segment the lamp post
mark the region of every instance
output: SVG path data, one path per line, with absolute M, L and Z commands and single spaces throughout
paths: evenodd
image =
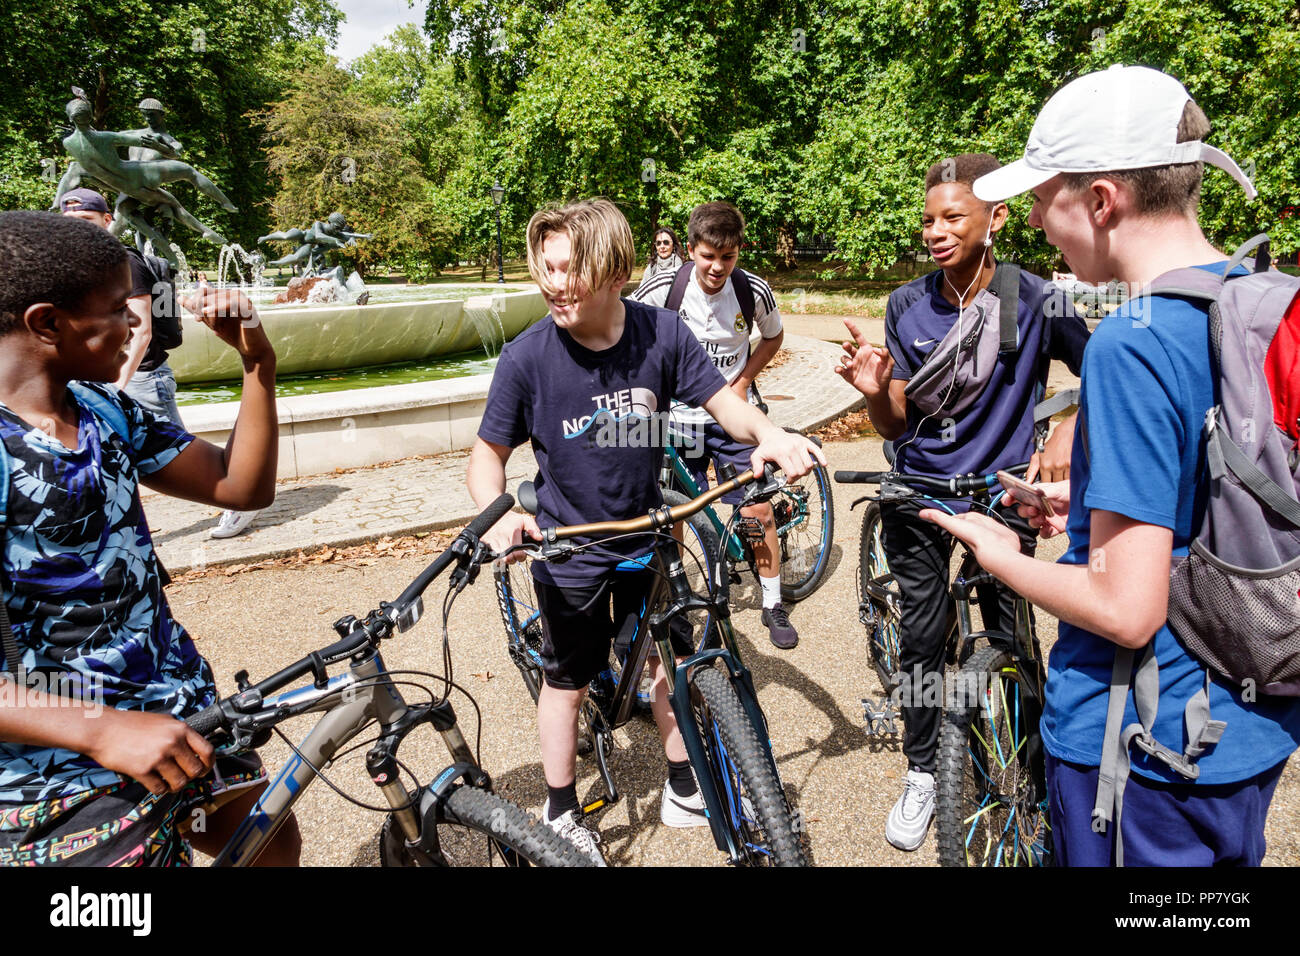
M 500 184 L 499 179 L 494 179 L 494 184 L 490 190 L 495 209 L 497 236 L 498 260 L 498 283 L 504 284 L 503 258 L 500 213 L 500 209 L 504 193 L 504 187 Z

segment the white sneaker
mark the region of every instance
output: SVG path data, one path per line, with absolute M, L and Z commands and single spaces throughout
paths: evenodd
M 588 857 L 598 866 L 607 866 L 599 849 L 600 834 L 578 822 L 575 810 L 570 810 L 553 820 L 549 819 L 549 798 L 542 808 L 542 820 L 548 826 L 570 842 L 581 852 Z
M 681 797 L 675 794 L 670 783 L 666 782 L 663 789 L 661 805 L 661 821 L 664 825 L 677 828 L 705 827 L 709 825 L 705 803 L 702 793 L 697 786 L 695 793 L 688 797 Z
M 935 790 L 933 774 L 908 770 L 904 791 L 888 815 L 885 831 L 887 841 L 898 849 L 909 851 L 917 850 L 923 843 L 934 813 Z
M 224 511 L 217 524 L 210 532 L 210 537 L 220 539 L 233 537 L 239 535 L 248 528 L 261 511 L 257 510 L 244 512 L 234 511 Z

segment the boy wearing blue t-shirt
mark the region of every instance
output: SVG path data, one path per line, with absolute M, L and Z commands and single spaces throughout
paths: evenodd
M 527 228 L 529 267 L 550 308 L 550 314 L 511 342 L 501 353 L 468 469 L 467 487 L 482 508 L 505 491 L 505 465 L 513 448 L 530 439 L 537 461 L 538 516 L 509 513 L 483 538 L 496 552 L 521 542 L 524 534 L 540 540 L 539 527 L 626 519 L 646 514 L 662 502 L 656 478 L 663 446 L 631 435 L 663 435 L 664 428 L 626 429 L 627 439 L 611 446 L 601 425 L 634 417 L 666 416 L 673 398 L 705 408 L 730 435 L 756 446 L 749 465 L 757 469 L 772 461 L 793 477 L 806 474 L 823 455 L 808 439 L 782 431 L 730 389 L 701 346 L 675 314 L 618 296 L 636 264 L 631 231 L 621 212 L 607 200 L 589 200 L 535 214 Z M 650 572 L 614 572 L 619 562 L 648 553 L 647 537 L 605 541 L 598 553 L 584 552 L 559 565 L 533 562 L 543 633 L 544 684 L 538 698 L 538 723 L 548 798 L 543 813 L 546 822 L 601 863 L 597 835 L 579 823 L 575 778 L 579 710 L 589 682 L 608 666 L 611 643 L 626 618 L 637 614 L 650 585 Z M 670 826 L 707 826 L 704 809 L 668 699 L 661 665 L 655 660 L 652 706 L 670 768 L 661 803 L 661 821 Z
M 212 671 L 170 612 L 137 489 L 140 479 L 155 490 L 226 508 L 265 507 L 274 497 L 277 439 L 274 393 L 275 355 L 250 303 L 240 294 L 202 289 L 186 305 L 244 360 L 243 398 L 236 427 L 224 450 L 200 440 L 105 384 L 118 379 L 138 319 L 127 306 L 132 288 L 127 249 L 91 222 L 46 213 L 0 212 L 0 458 L 3 612 L 0 629 L 13 631 L 0 688 L 0 865 L 169 865 L 188 862 L 191 851 L 182 834 L 197 807 L 210 811 L 188 841 L 209 854 L 219 849 L 248 812 L 266 778 L 255 753 L 213 762 L 213 747 L 182 721 L 216 699 Z M 296 823 L 290 820 L 261 855 L 261 863 L 297 864 L 299 843 Z
M 922 514 L 971 544 L 983 566 L 1062 622 L 1050 662 L 1043 721 L 1052 826 L 1057 858 L 1065 865 L 1103 866 L 1116 863 L 1116 826 L 1092 829 L 1115 649 L 1153 647 L 1159 670 L 1159 697 L 1153 737 L 1172 750 L 1185 751 L 1184 707 L 1207 682 L 1206 667 L 1191 656 L 1166 621 L 1171 561 L 1185 555 L 1204 514 L 1207 491 L 1202 425 L 1215 397 L 1206 308 L 1201 302 L 1164 295 L 1134 298 L 1102 321 L 1085 352 L 1079 419 L 1069 480 L 1043 485 L 1058 515 L 1050 519 L 1026 504 L 1019 509 L 1046 537 L 1066 530 L 1071 546 L 1058 564 L 1047 564 L 1024 557 L 996 523 L 975 515 Z M 1074 80 L 1051 98 L 1035 122 L 1024 159 L 976 182 L 976 194 L 993 201 L 1032 189 L 1036 198 L 1030 217 L 1084 282 L 1118 280 L 1136 293 L 1172 270 L 1190 267 L 1222 270 L 1225 257 L 1204 237 L 1196 218 L 1204 161 L 1226 169 L 1253 194 L 1249 182 L 1228 157 L 1201 142 L 1211 127 L 1179 81 L 1146 67 L 1115 67 Z M 1210 672 L 1210 716 L 1227 724 L 1221 738 L 1195 761 L 1200 775 L 1192 782 L 1134 746 L 1123 798 L 1122 845 L 1126 865 L 1258 865 L 1264 854 L 1264 818 L 1285 762 L 1300 742 L 1300 700 L 1251 696 Z M 1137 720 L 1131 694 L 1120 727 Z
M 991 248 L 1009 213 L 1005 204 L 977 200 L 970 187 L 978 177 L 1000 166 L 995 156 L 980 153 L 959 155 L 935 163 L 927 172 L 921 235 L 940 268 L 895 290 L 888 299 L 885 323 L 886 348 L 871 348 L 852 323 L 846 323 L 855 337 L 837 371 L 866 396 L 873 426 L 896 447 L 895 468 L 901 473 L 940 478 L 971 474 L 986 475 L 1030 461 L 1029 477 L 1065 477 L 1074 417 L 1057 427 L 1040 453 L 1036 452 L 1035 406 L 1043 397 L 1051 359 L 1060 359 L 1077 375 L 1089 336 L 1084 322 L 1057 289 L 1036 276 L 995 260 Z M 885 839 L 899 849 L 910 851 L 922 846 L 934 813 L 936 757 L 943 708 L 918 692 L 932 676 L 943 674 L 950 600 L 948 582 L 952 539 L 944 530 L 919 518 L 923 501 L 882 501 L 882 541 L 891 575 L 900 592 L 899 654 L 901 711 L 904 720 L 903 751 L 909 764 L 904 787 L 885 822 Z M 958 322 L 972 323 L 982 307 L 975 299 L 984 291 L 1016 299 L 1015 347 L 988 364 L 978 393 L 964 401 L 955 392 L 955 371 L 941 370 L 937 377 L 943 404 L 923 402 L 904 391 L 934 356 L 944 354 L 943 342 Z M 976 589 L 985 628 L 1011 633 L 1015 620 L 1015 596 L 1006 588 L 986 586 Z M 1032 555 L 1036 536 L 1026 521 L 1011 513 L 1024 553 Z M 959 500 L 947 504 L 959 512 L 970 504 Z

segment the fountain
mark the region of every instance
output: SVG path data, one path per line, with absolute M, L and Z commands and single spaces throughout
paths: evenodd
M 219 287 L 240 288 L 257 304 L 262 324 L 276 351 L 279 377 L 409 363 L 482 349 L 490 355 L 548 311 L 537 288 L 467 283 L 454 298 L 445 297 L 447 287 L 376 288 L 372 300 L 359 281 L 337 275 L 333 290 L 347 301 L 305 305 L 273 303 L 274 283 L 263 277 L 266 258 L 227 241 L 193 216 L 164 185 L 187 182 L 232 212 L 237 210 L 217 185 L 179 157 L 183 147 L 164 126 L 162 102 L 150 97 L 139 104 L 148 126 L 134 130 L 104 133 L 92 125 L 92 106 L 84 92 L 75 86 L 66 110 L 73 127 L 62 142 L 73 161 L 58 185 L 55 198 L 89 178 L 118 193 L 117 229 L 131 228 L 140 247 L 151 247 L 172 262 L 181 296 L 193 290 L 192 271 L 166 233 L 178 221 L 220 247 L 216 278 Z M 458 378 L 285 396 L 278 399 L 280 426 L 279 477 L 291 477 L 466 447 L 474 440 L 491 374 L 472 374 Z M 179 384 L 241 382 L 241 359 L 187 311 L 181 310 L 183 343 L 167 357 Z M 304 228 L 272 233 L 258 241 L 288 241 L 298 248 L 272 265 L 291 264 L 314 276 L 324 273 L 327 253 L 369 236 L 348 230 L 345 217 L 338 211 Z M 186 428 L 220 445 L 227 439 L 238 412 L 238 402 L 187 405 L 181 392 Z M 131 149 L 127 160 L 117 150 L 123 144 Z

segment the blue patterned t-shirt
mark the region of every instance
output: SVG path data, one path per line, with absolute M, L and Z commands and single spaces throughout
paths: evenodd
M 0 402 L 0 461 L 9 471 L 0 584 L 25 671 L 67 688 L 70 680 L 100 691 L 103 706 L 185 716 L 212 702 L 216 695 L 211 671 L 184 629 L 173 620 L 161 585 L 159 567 L 138 494 L 138 478 L 165 467 L 193 440 L 193 436 L 108 386 L 78 384 L 80 417 L 75 451 L 26 423 Z M 122 777 L 85 756 L 63 749 L 0 742 L 0 802 L 33 803 L 117 783 Z M 92 391 L 122 409 L 129 441 L 123 439 L 109 422 L 88 408 L 85 391 Z

